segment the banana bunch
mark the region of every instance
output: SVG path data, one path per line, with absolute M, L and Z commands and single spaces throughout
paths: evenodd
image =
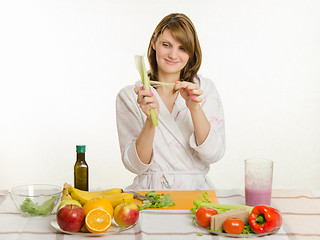
M 79 201 L 82 206 L 88 201 L 91 199 L 100 197 L 108 199 L 114 207 L 121 203 L 129 203 L 133 201 L 134 197 L 134 195 L 130 193 L 123 193 L 121 188 L 114 188 L 101 191 L 84 191 L 73 187 L 69 184 L 65 183 L 64 185 L 63 192 L 61 199 L 62 200 L 68 199 L 70 197 L 73 199 Z

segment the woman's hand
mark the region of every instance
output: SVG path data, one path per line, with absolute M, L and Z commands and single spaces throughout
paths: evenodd
M 188 82 L 182 81 L 184 82 L 178 81 L 177 81 L 174 87 L 174 89 L 179 91 L 181 96 L 185 99 L 187 107 L 190 109 L 193 107 L 194 107 L 204 100 L 200 97 L 203 93 L 203 90 L 199 89 L 199 85 L 194 83 Z
M 137 99 L 137 103 L 138 103 L 141 109 L 147 117 L 143 127 L 139 135 L 136 140 L 136 150 L 140 160 L 147 165 L 151 162 L 153 150 L 153 144 L 155 132 L 155 126 L 153 125 L 150 113 L 150 109 L 154 108 L 157 118 L 159 111 L 159 105 L 157 100 L 153 93 L 150 91 L 145 90 L 144 86 L 140 87 L 135 87 L 134 90 L 137 95 L 138 95 Z
M 203 101 L 204 100 L 200 97 L 203 93 L 203 90 L 199 89 L 199 85 L 194 83 L 177 81 L 175 85 L 175 89 L 179 91 L 181 96 L 185 99 L 186 105 L 190 111 L 193 124 L 196 143 L 198 146 L 202 144 L 206 139 L 209 133 L 210 129 L 210 124 L 199 103 Z
M 150 109 L 154 108 L 155 110 L 156 115 L 158 118 L 159 110 L 159 105 L 157 100 L 152 91 L 145 90 L 144 86 L 141 87 L 135 87 L 134 90 L 137 95 L 138 95 L 137 99 L 137 103 L 138 103 L 142 111 L 146 114 L 147 118 L 151 120 L 150 111 Z

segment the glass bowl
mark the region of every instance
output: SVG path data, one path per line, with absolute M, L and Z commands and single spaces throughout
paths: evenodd
M 50 214 L 60 200 L 62 193 L 62 188 L 58 186 L 42 184 L 35 184 L 31 185 L 26 185 L 14 187 L 9 190 L 10 196 L 18 210 L 23 216 L 46 216 Z

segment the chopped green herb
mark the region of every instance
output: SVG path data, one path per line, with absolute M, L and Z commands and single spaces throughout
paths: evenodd
M 159 200 L 160 197 L 161 196 L 154 191 L 152 191 L 147 193 L 146 192 L 145 196 L 148 197 L 152 198 L 156 200 Z M 162 196 L 164 195 L 163 193 Z
M 208 231 L 219 233 L 223 233 L 223 230 L 222 229 L 218 230 L 214 230 L 208 229 Z
M 245 224 L 244 230 L 243 230 L 242 234 L 254 234 L 255 233 L 251 227 L 250 224 Z
M 160 195 L 155 192 L 156 191 L 152 191 L 145 194 L 146 197 L 152 198 L 159 201 L 160 202 L 152 202 L 148 200 L 144 200 L 142 206 L 139 206 L 139 210 L 143 210 L 149 208 L 167 208 L 167 207 L 175 205 L 170 196 L 170 194 L 162 194 Z
M 196 236 L 203 236 L 203 234 L 199 233 L 197 233 Z

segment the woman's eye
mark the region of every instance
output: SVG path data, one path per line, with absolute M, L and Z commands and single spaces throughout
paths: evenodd
M 165 47 L 169 47 L 170 45 L 167 43 L 163 43 L 164 48 Z
M 180 50 L 185 51 L 187 50 L 183 47 L 180 47 Z

